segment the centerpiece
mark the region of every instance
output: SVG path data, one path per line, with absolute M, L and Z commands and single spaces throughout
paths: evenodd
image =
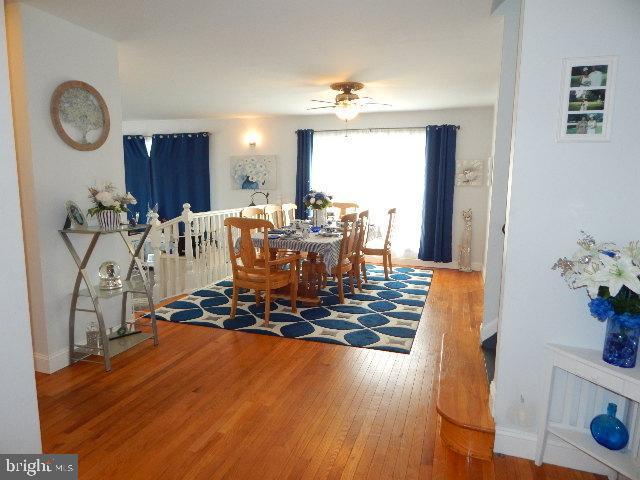
M 323 192 L 310 191 L 304 198 L 304 203 L 307 208 L 311 208 L 313 213 L 313 225 L 317 227 L 321 227 L 327 224 L 327 208 L 332 205 L 331 201 L 332 197 Z
M 130 193 L 122 194 L 118 193 L 115 187 L 112 183 L 105 183 L 105 185 L 89 187 L 89 198 L 94 206 L 88 210 L 89 216 L 97 216 L 98 222 L 101 228 L 105 230 L 114 230 L 120 227 L 120 214 L 128 211 L 127 204 L 135 205 L 137 202 L 134 196 Z
M 582 232 L 582 237 L 578 241 L 579 248 L 572 258 L 560 258 L 551 268 L 560 270 L 562 276 L 571 288 L 586 288 L 590 299 L 589 306 L 591 314 L 599 320 L 607 323 L 603 354 L 603 361 L 624 368 L 634 368 L 636 361 L 640 331 L 640 241 L 633 241 L 621 249 L 612 243 L 597 243 L 592 236 Z

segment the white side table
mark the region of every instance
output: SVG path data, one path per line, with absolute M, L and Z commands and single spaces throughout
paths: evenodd
M 546 368 L 546 403 L 539 421 L 535 464 L 541 465 L 547 438 L 549 432 L 553 434 L 618 472 L 633 480 L 640 480 L 640 432 L 632 427 L 638 424 L 640 393 L 640 367 L 628 369 L 613 366 L 603 361 L 601 351 L 554 344 L 547 344 L 548 354 Z M 580 431 L 549 422 L 549 416 L 553 385 L 553 380 L 556 369 L 563 370 L 632 400 L 627 427 L 629 428 L 631 436 L 629 443 L 625 449 L 617 451 L 610 450 L 597 444 L 588 431 Z

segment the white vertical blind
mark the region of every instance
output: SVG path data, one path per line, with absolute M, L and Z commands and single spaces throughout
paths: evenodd
M 382 130 L 349 131 L 345 138 L 345 132 L 315 132 L 314 138 L 311 179 L 311 188 L 333 195 L 334 201 L 355 201 L 363 209 L 369 209 L 372 219 L 384 233 L 386 226 L 386 210 L 396 206 L 397 214 L 392 245 L 394 256 L 398 258 L 417 258 L 422 224 L 422 208 L 424 195 L 425 147 L 426 134 L 424 129 Z

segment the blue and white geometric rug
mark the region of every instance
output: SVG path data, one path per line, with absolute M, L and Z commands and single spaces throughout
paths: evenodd
M 232 286 L 230 279 L 221 281 L 204 289 L 200 289 L 155 311 L 159 320 L 268 335 L 403 353 L 409 353 L 415 336 L 431 283 L 433 271 L 410 268 L 395 268 L 390 280 L 386 281 L 381 267 L 367 264 L 368 282 L 364 284 L 362 294 L 356 288 L 353 296 L 345 286 L 346 304 L 339 304 L 336 282 L 329 280 L 326 289 L 320 292 L 322 306 L 304 306 L 299 302 L 297 314 L 291 314 L 290 303 L 287 299 L 277 299 L 271 303 L 270 325 L 266 327 L 261 325 L 263 321 L 264 303 L 256 306 L 253 293 L 249 292 L 239 294 L 237 313 L 234 319 L 229 318 L 231 304 Z

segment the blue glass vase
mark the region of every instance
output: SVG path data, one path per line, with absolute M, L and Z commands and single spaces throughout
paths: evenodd
M 640 333 L 640 323 L 637 315 L 622 314 L 614 316 L 608 320 L 603 353 L 603 360 L 608 363 L 614 365 L 624 368 L 633 368 L 636 363 Z
M 607 414 L 602 414 L 595 417 L 591 422 L 590 426 L 591 434 L 597 443 L 611 450 L 618 450 L 622 449 L 627 445 L 629 438 L 629 432 L 623 423 L 616 418 L 617 405 L 613 403 L 608 403 Z

